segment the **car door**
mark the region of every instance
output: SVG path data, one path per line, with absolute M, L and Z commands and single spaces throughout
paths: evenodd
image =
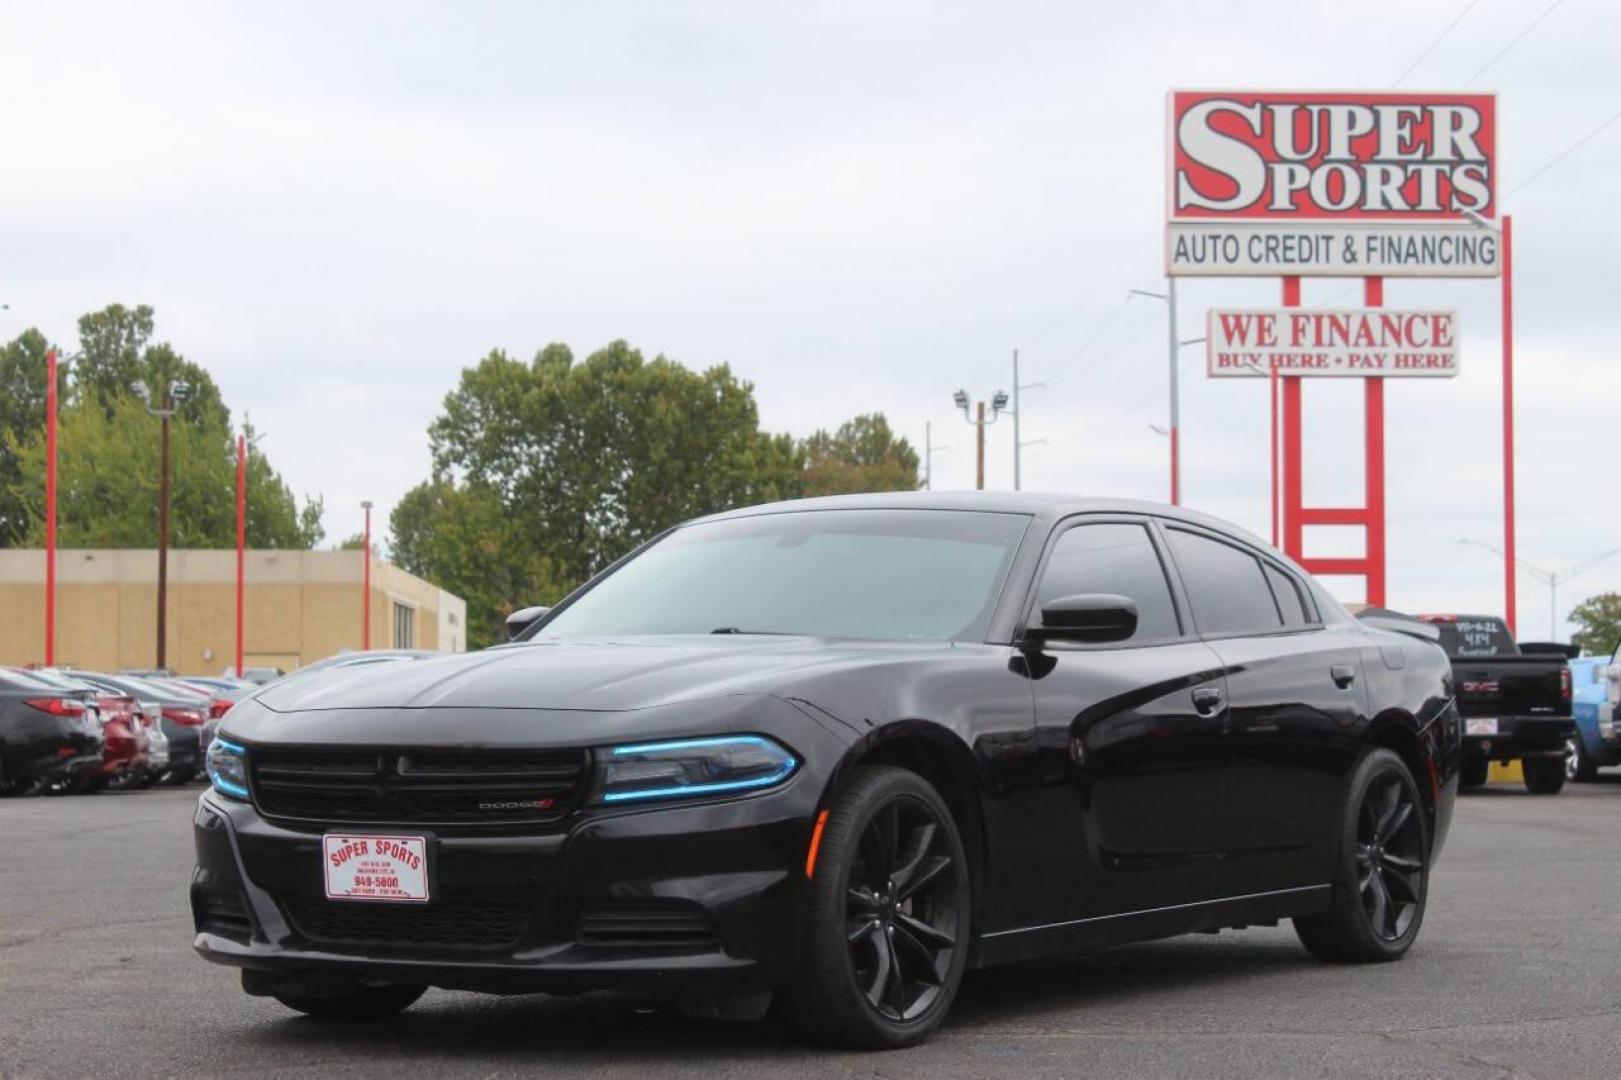
M 1233 896 L 1323 884 L 1330 879 L 1333 855 L 1337 847 L 1344 784 L 1367 722 L 1360 641 L 1354 629 L 1324 626 L 1308 588 L 1292 569 L 1238 540 L 1168 522 L 1164 530 L 1199 632 L 1219 656 L 1227 679 L 1231 768 L 1223 839 L 1222 893 Z
M 1071 920 L 1194 903 L 1211 898 L 1216 885 L 1227 762 L 1221 718 L 1222 680 L 1215 652 L 1197 638 L 1174 597 L 1162 547 L 1145 518 L 1084 516 L 1062 523 L 1050 540 L 1024 625 L 1038 624 L 1043 601 L 1086 593 L 1124 594 L 1138 606 L 1138 628 L 1129 640 L 1105 645 L 1052 642 L 1026 654 L 1034 692 L 1038 744 L 1042 749 L 1042 820 L 1052 825 L 1042 887 L 1049 920 Z

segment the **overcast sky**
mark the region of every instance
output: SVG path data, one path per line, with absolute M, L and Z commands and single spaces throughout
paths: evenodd
M 1465 15 L 1401 85 L 1499 91 L 1500 194 L 1516 220 L 1520 547 L 1526 561 L 1561 571 L 1621 544 L 1621 507 L 1607 466 L 1618 434 L 1621 121 L 1536 178 L 1532 174 L 1621 109 L 1621 3 L 1537 0 L 1064 4 L 465 3 L 105 5 L 0 1 L 0 304 L 0 337 L 34 325 L 69 343 L 78 314 L 114 301 L 155 306 L 159 335 L 211 370 L 235 413 L 249 412 L 293 489 L 325 496 L 329 542 L 358 531 L 362 498 L 386 510 L 430 468 L 425 430 L 462 369 L 496 346 L 526 358 L 552 340 L 586 353 L 617 337 L 699 368 L 722 361 L 755 384 L 765 426 L 801 434 L 877 409 L 920 448 L 932 421 L 936 488 L 973 486 L 972 431 L 950 405 L 959 385 L 977 398 L 1010 387 L 1009 353 L 1019 347 L 1028 382 L 1023 423 L 1025 488 L 1166 499 L 1166 348 L 1163 304 L 1123 300 L 1128 287 L 1162 288 L 1164 95 L 1169 88 L 1388 89 L 1462 11 Z M 1501 610 L 1501 570 L 1460 537 L 1501 544 L 1499 308 L 1495 281 L 1389 282 L 1386 303 L 1459 309 L 1463 372 L 1456 380 L 1392 382 L 1388 396 L 1390 602 L 1413 609 Z M 1183 354 L 1184 502 L 1269 532 L 1265 382 L 1205 379 L 1200 348 Z M 1307 388 L 1307 501 L 1343 505 L 1361 501 L 1360 386 L 1315 384 Z M 1199 336 L 1207 306 L 1274 304 L 1278 281 L 1184 281 L 1181 336 Z M 989 429 L 989 486 L 1012 486 L 1012 424 Z M 1619 556 L 1563 588 L 1560 605 L 1621 584 Z M 1547 587 L 1520 577 L 1525 636 L 1546 636 Z M 1307 281 L 1306 304 L 1355 304 L 1355 283 Z M 1361 539 L 1324 529 L 1307 537 L 1318 554 L 1358 553 Z M 1361 599 L 1359 580 L 1330 581 L 1344 599 Z

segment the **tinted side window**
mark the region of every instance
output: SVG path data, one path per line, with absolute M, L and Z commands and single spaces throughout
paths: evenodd
M 1061 597 L 1091 593 L 1111 593 L 1125 596 L 1136 602 L 1139 618 L 1137 630 L 1131 641 L 1137 643 L 1178 638 L 1180 633 L 1165 572 L 1145 525 L 1124 523 L 1099 523 L 1074 526 L 1061 534 L 1052 551 L 1037 594 L 1037 614 L 1043 603 Z
M 1195 623 L 1201 633 L 1220 635 L 1264 633 L 1279 630 L 1283 623 L 1257 557 L 1238 548 L 1203 536 L 1172 528 L 1166 531 L 1191 604 Z
M 1263 564 L 1267 578 L 1273 589 L 1277 604 L 1282 614 L 1284 625 L 1291 628 L 1308 625 L 1316 621 L 1299 585 L 1292 576 L 1270 564 Z

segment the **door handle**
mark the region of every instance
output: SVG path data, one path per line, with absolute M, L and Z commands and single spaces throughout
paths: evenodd
M 1191 694 L 1192 702 L 1197 713 L 1203 717 L 1210 717 L 1215 715 L 1223 709 L 1225 703 L 1223 691 L 1216 687 L 1206 687 L 1195 688 Z
M 1331 677 L 1336 686 L 1341 689 L 1348 689 L 1355 680 L 1356 673 L 1355 668 L 1349 665 L 1333 665 L 1331 669 Z

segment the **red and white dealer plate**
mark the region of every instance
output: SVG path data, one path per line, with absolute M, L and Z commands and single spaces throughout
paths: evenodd
M 422 836 L 329 833 L 323 836 L 323 867 L 327 899 L 409 902 L 426 902 L 430 899 L 426 838 Z

